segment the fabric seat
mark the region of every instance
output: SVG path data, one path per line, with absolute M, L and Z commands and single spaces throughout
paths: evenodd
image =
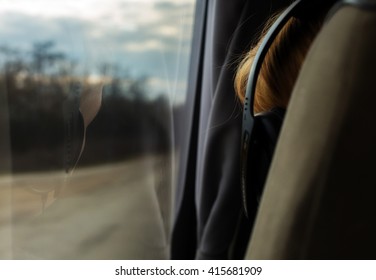
M 349 5 L 343 5 L 333 12 L 311 48 L 295 86 L 265 188 L 251 241 L 246 255 L 246 259 L 376 259 L 376 253 L 376 129 L 376 70 L 376 1 L 363 1 L 361 6 L 354 1 Z

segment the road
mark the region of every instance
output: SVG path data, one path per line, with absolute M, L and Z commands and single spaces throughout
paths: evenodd
M 0 177 L 1 206 L 0 225 L 0 258 L 26 259 L 168 259 L 168 238 L 170 229 L 171 177 L 169 161 L 160 157 L 145 157 L 124 162 L 87 168 L 79 168 L 69 176 L 60 172 L 23 174 L 10 177 Z M 60 187 L 60 194 L 54 199 L 54 191 Z

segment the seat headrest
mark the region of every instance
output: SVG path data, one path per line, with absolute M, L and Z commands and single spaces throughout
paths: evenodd
M 342 4 L 346 4 L 355 5 L 361 7 L 373 9 L 376 8 L 376 0 L 342 0 L 341 2 Z

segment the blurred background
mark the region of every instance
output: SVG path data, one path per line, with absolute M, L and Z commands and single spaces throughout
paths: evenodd
M 123 0 L 48 0 L 4 0 L 0 6 L 0 247 L 0 259 L 169 259 L 169 241 L 171 228 L 173 188 L 179 163 L 179 123 L 184 113 L 195 4 L 195 0 L 151 0 L 147 1 Z

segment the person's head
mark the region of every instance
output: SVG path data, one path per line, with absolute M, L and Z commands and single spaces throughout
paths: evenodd
M 294 85 L 304 59 L 309 48 L 314 38 L 322 26 L 323 17 L 321 16 L 311 20 L 303 20 L 293 17 L 287 22 L 275 39 L 268 51 L 261 67 L 257 82 L 254 103 L 254 112 L 257 113 L 270 110 L 275 107 L 286 108 Z M 256 53 L 267 31 L 279 15 L 279 13 L 270 18 L 266 25 L 258 42 L 244 57 L 237 70 L 235 78 L 235 90 L 242 103 L 244 102 L 245 93 L 250 69 Z

